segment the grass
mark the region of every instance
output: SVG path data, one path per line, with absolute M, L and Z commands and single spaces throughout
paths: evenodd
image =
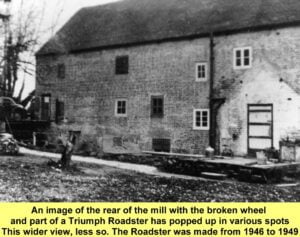
M 17 157 L 7 156 L 0 156 L 0 201 L 16 202 L 14 201 L 37 202 L 47 201 L 56 202 L 146 202 L 246 202 L 271 202 L 300 201 L 300 186 L 288 187 L 279 187 L 272 185 L 252 184 L 233 181 L 226 182 L 205 180 L 189 180 L 173 178 L 165 178 L 142 174 L 130 171 L 91 164 L 79 163 L 75 163 L 75 168 L 65 172 L 49 166 L 47 158 L 26 155 Z

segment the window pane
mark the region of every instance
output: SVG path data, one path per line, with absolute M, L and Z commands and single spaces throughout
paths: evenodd
M 152 109 L 151 107 L 152 114 L 150 115 L 155 116 L 162 117 L 163 115 L 163 98 L 159 98 L 155 97 L 153 98 L 152 99 Z
M 57 74 L 58 78 L 62 79 L 65 78 L 65 65 L 64 64 L 60 64 L 58 65 Z
M 152 108 L 156 107 L 156 99 L 154 98 L 152 98 Z
M 198 78 L 201 78 L 202 77 L 202 73 L 201 66 L 198 66 Z
M 129 59 L 128 56 L 118 56 L 120 57 L 116 57 L 115 64 L 115 68 L 116 66 L 115 70 L 116 74 L 128 74 L 129 62 L 128 64 Z
M 252 136 L 260 136 L 271 137 L 271 125 L 264 125 L 266 126 L 260 125 L 250 125 L 249 128 L 249 135 Z
M 263 149 L 268 148 L 272 146 L 272 140 L 270 139 L 262 139 L 250 138 L 249 141 L 249 148 L 254 149 Z
M 50 103 L 50 97 L 46 96 L 44 98 L 44 103 Z M 9 102 L 10 102 L 10 101 L 9 100 Z
M 202 78 L 205 77 L 205 70 L 204 66 L 201 66 L 201 71 L 200 69 L 201 75 Z
M 121 101 L 117 101 L 117 114 L 126 114 L 126 101 L 120 100 Z
M 272 119 L 272 113 L 270 112 L 258 112 L 260 113 L 251 112 L 249 115 L 249 122 L 252 123 L 271 123 Z
M 195 116 L 194 119 L 194 127 L 197 128 L 202 129 L 200 128 L 207 129 L 209 126 L 209 111 L 207 110 L 195 110 L 194 115 Z
M 249 49 L 245 49 L 244 52 L 244 57 L 249 57 L 250 54 Z
M 205 66 L 203 66 L 202 71 L 202 78 L 205 78 L 206 77 L 205 72 Z
M 239 67 L 250 66 L 251 62 L 251 48 L 241 48 L 239 49 L 235 49 L 235 61 L 234 63 L 236 67 Z
M 245 66 L 249 66 L 250 65 L 250 61 L 249 58 L 244 58 L 244 64 Z
M 202 65 L 198 65 L 197 68 L 197 78 L 201 79 L 206 78 L 206 65 L 204 64 L 200 64 Z
M 195 114 L 195 126 L 197 127 L 201 127 L 201 112 L 200 111 L 196 111 Z
M 162 99 L 157 99 L 157 105 L 158 107 L 162 107 L 163 101 L 162 103 Z

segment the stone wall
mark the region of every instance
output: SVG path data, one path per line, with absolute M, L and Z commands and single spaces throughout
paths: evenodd
M 209 39 L 198 39 L 196 40 L 156 44 L 75 54 L 55 56 L 45 56 L 37 58 L 37 91 L 39 95 L 46 93 L 51 93 L 51 101 L 52 119 L 54 119 L 55 109 L 55 100 L 59 99 L 65 102 L 65 115 L 67 123 L 62 126 L 53 124 L 53 126 L 67 130 L 81 131 L 81 141 L 93 143 L 100 151 L 105 149 L 106 140 L 115 137 L 122 137 L 124 141 L 143 150 L 152 150 L 152 138 L 165 138 L 171 140 L 171 151 L 176 152 L 201 153 L 208 145 L 208 131 L 193 130 L 193 109 L 209 109 L 209 81 L 203 82 L 195 82 L 195 63 L 200 62 L 209 62 Z M 164 95 L 164 118 L 150 118 L 151 95 Z M 122 55 L 129 55 L 129 75 L 115 75 L 115 58 Z M 119 98 L 127 99 L 128 103 L 127 118 L 114 116 L 115 102 Z M 66 68 L 66 75 L 64 79 L 58 79 L 57 74 L 57 67 L 59 63 L 64 63 Z
M 122 137 L 123 141 L 127 142 L 126 147 L 133 150 L 137 147 L 144 150 L 152 150 L 152 138 L 166 138 L 171 140 L 171 147 L 173 152 L 203 153 L 204 148 L 208 146 L 208 131 L 193 130 L 193 109 L 205 109 L 209 107 L 209 80 L 205 82 L 195 82 L 195 63 L 209 61 L 209 39 L 199 39 L 131 47 L 67 55 L 38 57 L 37 62 L 38 77 L 37 86 L 37 93 L 51 93 L 52 101 L 52 117 L 55 111 L 55 98 L 65 101 L 65 113 L 68 123 L 63 126 L 55 126 L 60 129 L 81 131 L 81 140 L 91 144 L 99 150 L 104 150 L 106 145 L 112 147 L 111 140 L 115 137 Z M 277 29 L 215 37 L 215 97 L 226 98 L 226 102 L 221 107 L 218 114 L 218 143 L 222 151 L 223 145 L 229 145 L 236 155 L 247 155 L 247 104 L 273 104 L 274 113 L 274 146 L 278 149 L 280 140 L 299 130 L 300 118 L 300 28 L 291 27 L 283 29 Z M 240 47 L 251 47 L 253 56 L 252 68 L 235 71 L 233 65 L 233 50 Z M 150 114 L 151 104 L 150 100 L 152 95 L 164 95 L 164 117 L 160 119 L 151 118 Z M 115 58 L 122 55 L 129 55 L 129 75 L 115 75 Z M 128 116 L 124 118 L 114 116 L 115 102 L 119 98 L 128 99 Z M 57 79 L 57 66 L 60 62 L 66 65 L 66 79 Z
M 215 89 L 217 96 L 226 98 L 226 102 L 221 108 L 218 115 L 219 132 L 219 136 L 221 147 L 225 144 L 230 146 L 236 155 L 246 155 L 247 151 L 247 104 L 273 104 L 274 138 L 274 144 L 275 148 L 279 149 L 279 143 L 280 139 L 285 138 L 293 132 L 299 130 L 300 125 L 300 121 L 299 117 L 300 113 L 300 99 L 299 95 L 300 89 L 300 28 L 285 28 L 285 29 L 243 33 L 216 38 L 215 56 L 216 62 Z M 253 64 L 250 69 L 238 70 L 234 70 L 233 65 L 233 50 L 240 47 L 252 47 L 253 55 Z M 237 135 L 237 139 L 233 139 L 233 132 Z

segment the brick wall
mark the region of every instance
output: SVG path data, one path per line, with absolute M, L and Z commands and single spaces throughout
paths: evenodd
M 116 137 L 120 136 L 146 150 L 152 150 L 152 138 L 164 138 L 171 139 L 171 148 L 173 152 L 184 151 L 194 153 L 201 153 L 208 144 L 208 131 L 193 130 L 193 109 L 207 109 L 209 104 L 209 82 L 195 82 L 195 63 L 200 62 L 209 62 L 209 39 L 199 39 L 190 41 L 174 42 L 92 52 L 68 55 L 37 57 L 37 94 L 50 93 L 52 100 L 52 119 L 55 112 L 55 100 L 59 99 L 65 102 L 65 113 L 68 123 L 57 127 L 67 130 L 77 130 L 82 132 L 81 140 L 87 140 L 94 144 L 99 150 L 103 149 L 105 137 Z M 150 118 L 151 95 L 164 95 L 164 118 Z M 115 57 L 122 55 L 129 55 L 129 75 L 115 75 Z M 124 118 L 119 118 L 114 115 L 115 101 L 120 97 L 128 100 L 128 116 Z M 66 65 L 66 77 L 62 79 L 57 78 L 57 66 L 60 62 Z

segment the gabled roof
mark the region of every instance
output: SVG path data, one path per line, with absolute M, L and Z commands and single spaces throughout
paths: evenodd
M 300 0 L 125 0 L 117 2 L 93 7 L 83 8 L 72 17 L 59 32 L 42 47 L 37 53 L 37 55 L 73 52 L 98 48 L 112 47 L 173 39 L 184 37 L 201 36 L 207 35 L 211 32 L 223 32 L 264 27 L 275 25 L 295 24 L 300 22 Z

